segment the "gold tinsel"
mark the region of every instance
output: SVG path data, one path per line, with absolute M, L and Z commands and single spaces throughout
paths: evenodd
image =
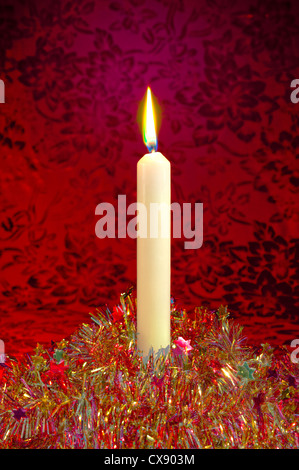
M 49 350 L 38 344 L 33 356 L 26 356 L 21 362 L 9 357 L 0 369 L 0 448 L 50 448 L 155 449 L 236 448 L 299 448 L 299 427 L 298 364 L 292 362 L 286 347 L 275 351 L 268 343 L 257 347 L 248 346 L 242 334 L 242 328 L 232 321 L 226 308 L 222 306 L 215 313 L 203 308 L 196 308 L 191 316 L 173 305 L 171 315 L 172 344 L 168 354 L 152 357 L 144 364 L 136 350 L 136 314 L 131 292 L 121 295 L 120 304 L 111 311 L 97 311 L 91 315 L 91 323 L 82 325 L 70 338 L 57 343 Z

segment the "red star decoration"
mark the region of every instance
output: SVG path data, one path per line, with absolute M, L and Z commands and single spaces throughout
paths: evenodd
M 15 410 L 13 410 L 13 412 L 14 418 L 18 420 L 19 422 L 21 418 L 25 418 L 27 417 L 24 409 L 23 408 L 19 408 Z
M 122 321 L 124 317 L 124 313 L 122 307 L 118 306 L 114 306 L 113 309 L 113 313 L 112 311 L 113 317 L 113 322 L 117 322 Z
M 68 366 L 64 365 L 64 361 L 63 360 L 58 364 L 54 361 L 50 361 L 50 372 L 54 374 L 64 374 L 67 369 L 68 369 Z

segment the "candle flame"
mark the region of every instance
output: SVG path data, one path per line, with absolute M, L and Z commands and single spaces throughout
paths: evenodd
M 157 139 L 155 121 L 155 116 L 151 91 L 150 87 L 148 87 L 147 90 L 145 106 L 143 118 L 143 134 L 144 142 L 150 152 L 154 152 L 157 151 Z

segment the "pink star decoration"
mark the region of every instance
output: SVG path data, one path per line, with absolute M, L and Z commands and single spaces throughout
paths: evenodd
M 179 338 L 173 342 L 176 344 L 176 348 L 174 349 L 174 353 L 177 354 L 182 354 L 180 353 L 187 354 L 189 353 L 187 352 L 191 350 L 194 348 L 190 345 L 190 341 L 192 340 L 185 340 L 181 337 L 177 337 Z

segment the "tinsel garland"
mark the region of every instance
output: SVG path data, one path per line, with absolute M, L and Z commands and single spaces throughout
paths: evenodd
M 299 448 L 299 442 L 299 366 L 291 361 L 289 353 L 284 347 L 275 352 L 268 343 L 259 347 L 247 346 L 240 327 L 230 318 L 227 308 L 222 306 L 216 311 L 212 312 L 205 308 L 196 308 L 191 315 L 172 304 L 171 319 L 172 344 L 168 353 L 143 361 L 136 349 L 136 308 L 132 296 L 129 292 L 121 295 L 120 304 L 112 310 L 93 312 L 90 324 L 83 324 L 70 338 L 54 344 L 48 350 L 38 344 L 34 355 L 27 355 L 21 362 L 9 357 L 0 369 L 0 448 L 133 449 Z

